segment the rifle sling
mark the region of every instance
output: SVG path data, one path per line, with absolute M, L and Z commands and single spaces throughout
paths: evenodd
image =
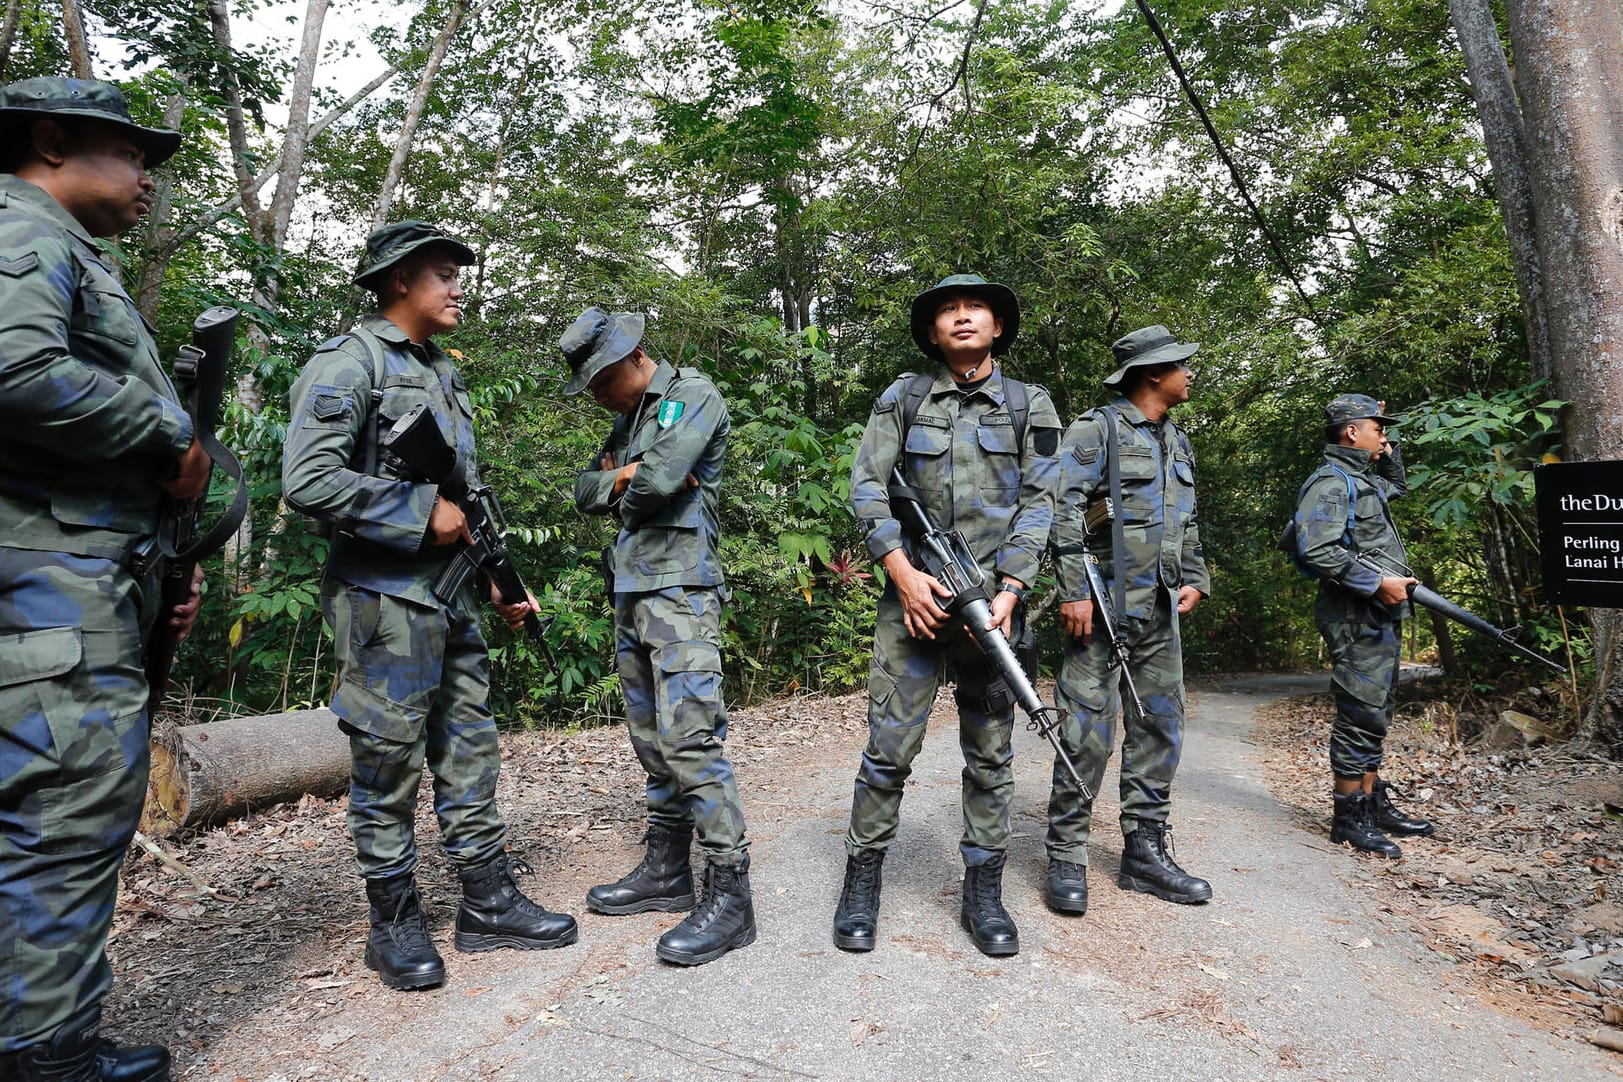
M 248 490 L 242 466 L 232 451 L 217 439 L 213 432 L 199 428 L 196 432 L 196 438 L 214 464 L 235 481 L 236 489 L 230 506 L 225 513 L 204 535 L 182 548 L 177 549 L 169 530 L 160 530 L 158 540 L 159 551 L 168 561 L 182 563 L 196 563 L 220 550 L 239 529 L 248 511 Z
M 1112 570 L 1112 598 L 1108 599 L 1113 606 L 1116 623 L 1120 627 L 1125 611 L 1125 586 L 1124 569 L 1126 554 L 1124 522 L 1122 514 L 1114 513 L 1111 518 Z M 1109 496 L 1113 510 L 1124 507 L 1119 465 L 1118 413 L 1111 405 L 1101 408 L 1106 420 L 1106 448 Z

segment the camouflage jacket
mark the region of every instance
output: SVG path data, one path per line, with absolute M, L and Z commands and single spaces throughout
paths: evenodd
M 902 375 L 875 402 L 853 462 L 849 500 L 874 561 L 903 545 L 903 527 L 890 511 L 888 489 L 892 468 L 900 462 L 909 481 L 920 493 L 931 519 L 939 529 L 961 531 L 990 586 L 1005 575 L 1029 586 L 1034 582 L 1053 521 L 1053 488 L 1060 423 L 1047 391 L 1031 384 L 1029 413 L 1023 440 L 1017 440 L 1014 419 L 1007 407 L 1001 364 L 974 390 L 961 391 L 943 365 L 903 439 L 904 397 L 911 375 Z
M 1083 519 L 1089 505 L 1110 495 L 1106 419 L 1113 410 L 1117 417 L 1118 451 L 1122 507 L 1115 509 L 1122 519 L 1125 616 L 1147 620 L 1152 615 L 1158 591 L 1191 586 L 1208 596 L 1212 587 L 1200 544 L 1192 451 L 1186 434 L 1173 421 L 1151 422 L 1128 400 L 1120 397 L 1110 408 L 1089 411 L 1071 425 L 1063 439 L 1054 539 L 1062 600 L 1092 600 L 1078 548 L 1087 537 Z M 1088 547 L 1098 556 L 1103 585 L 1113 589 L 1116 561 L 1110 524 L 1100 526 Z
M 283 488 L 288 504 L 336 527 L 326 573 L 340 581 L 424 604 L 436 604 L 431 587 L 457 549 L 425 544 L 428 523 L 439 488 L 401 473 L 379 448 L 374 469 L 367 473 L 368 429 L 378 440 L 408 409 L 426 402 L 448 444 L 457 450 L 458 466 L 472 482 L 478 480 L 472 408 L 464 381 L 447 354 L 431 341 L 417 346 L 391 321 L 375 315 L 362 321 L 356 332 L 331 339 L 318 348 L 292 389 L 289 428 L 283 459 Z M 380 347 L 384 377 L 380 387 L 374 387 L 375 358 L 367 338 Z
M 156 529 L 162 493 L 153 482 L 172 473 L 193 439 L 192 425 L 158 359 L 155 344 L 136 307 L 82 225 L 42 189 L 11 174 L 0 174 L 0 453 L 0 510 L 5 546 L 120 559 Z
M 613 547 L 615 592 L 652 592 L 675 586 L 721 586 L 725 579 L 720 561 L 718 508 L 724 455 L 731 424 L 726 404 L 714 384 L 698 370 L 660 362 L 635 413 L 618 416 L 605 445 L 575 481 L 576 505 L 584 513 L 616 516 L 622 524 Z M 620 466 L 640 462 L 637 472 L 619 497 L 612 496 L 616 470 L 602 469 L 603 458 L 611 452 Z M 686 484 L 690 474 L 700 482 L 695 489 Z
M 1324 448 L 1324 460 L 1304 485 L 1294 518 L 1301 561 L 1320 581 L 1314 616 L 1319 623 L 1389 623 L 1409 615 L 1408 601 L 1392 607 L 1373 600 L 1382 575 L 1356 558 L 1359 552 L 1376 554 L 1395 570 L 1408 568 L 1406 553 L 1391 516 L 1389 500 L 1407 493 L 1406 471 L 1396 443 L 1389 454 L 1377 459 L 1361 449 L 1332 444 Z M 1349 477 L 1353 487 L 1352 537 L 1347 538 Z

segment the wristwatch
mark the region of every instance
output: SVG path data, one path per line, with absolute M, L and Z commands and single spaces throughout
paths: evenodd
M 1009 593 L 1014 594 L 1017 600 L 1023 600 L 1026 595 L 1026 588 L 1017 585 L 1012 582 L 1006 580 L 999 583 L 996 593 Z

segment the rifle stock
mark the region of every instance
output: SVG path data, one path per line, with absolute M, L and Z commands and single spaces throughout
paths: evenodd
M 1145 710 L 1130 668 L 1130 649 L 1119 629 L 1112 595 L 1104 583 L 1097 558 L 1087 546 L 1088 539 L 1114 516 L 1115 510 L 1109 498 L 1098 500 L 1083 515 L 1083 537 L 1077 553 L 1081 556 L 1085 575 L 1093 602 L 1094 619 L 1103 627 L 1119 670 L 1126 683 L 1131 700 L 1139 718 L 1145 717 Z
M 1064 748 L 1059 735 L 1062 716 L 1058 709 L 1044 703 L 1023 669 L 1006 635 L 997 627 L 987 627 L 993 618 L 984 578 L 961 535 L 944 531 L 933 524 L 916 491 L 908 485 L 899 467 L 893 470 L 889 492 L 892 511 L 916 543 L 914 562 L 944 585 L 953 595 L 942 607 L 947 613 L 960 618 L 999 676 L 1003 678 L 1030 721 L 1027 729 L 1038 732 L 1048 740 L 1085 801 L 1091 801 L 1095 796 Z
M 174 364 L 175 382 L 191 418 L 196 437 L 211 459 L 238 483 L 231 508 L 204 536 L 198 537 L 207 503 L 207 490 L 198 498 L 165 500 L 158 534 L 136 554 L 136 567 L 146 566 L 160 555 L 164 558 L 158 619 L 143 648 L 143 659 L 149 691 L 148 711 L 156 710 L 165 695 L 180 635 L 168 623 L 173 609 L 190 601 L 195 568 L 200 560 L 218 550 L 238 529 L 247 510 L 247 493 L 240 462 L 215 436 L 239 312 L 231 307 L 215 305 L 194 320 L 191 343 L 181 348 Z

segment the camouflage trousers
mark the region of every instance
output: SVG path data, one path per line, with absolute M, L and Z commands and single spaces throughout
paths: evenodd
M 140 658 L 142 637 L 152 626 L 158 595 L 156 577 L 139 582 L 112 560 L 0 547 L 0 987 L 0 1053 L 46 1041 L 60 1026 L 97 1011 L 112 981 L 103 947 L 113 915 L 121 861 L 136 829 L 146 791 L 149 762 L 148 688 Z
M 1401 622 L 1378 625 L 1363 623 L 1326 622 L 1318 624 L 1332 661 L 1332 691 L 1336 709 L 1330 740 L 1330 758 L 1333 775 L 1341 779 L 1356 779 L 1381 767 L 1384 740 L 1394 710 L 1396 681 L 1401 653 Z
M 901 799 L 914 759 L 922 747 L 929 714 L 949 664 L 954 676 L 959 718 L 959 740 L 964 760 L 961 795 L 963 830 L 959 846 L 966 865 L 978 865 L 1007 848 L 1011 828 L 1013 700 L 1000 681 L 994 684 L 980 648 L 956 620 L 944 625 L 932 642 L 907 635 L 899 601 L 888 595 L 879 601 L 869 682 L 869 738 L 855 782 L 850 824 L 846 841 L 848 850 L 889 847 L 898 829 Z
M 1139 819 L 1164 822 L 1169 814 L 1171 788 L 1180 759 L 1184 720 L 1183 668 L 1178 620 L 1169 591 L 1160 589 L 1150 619 L 1128 618 L 1122 630 L 1130 645 L 1129 667 L 1146 712 L 1141 718 L 1125 694 L 1121 670 L 1098 618 L 1089 644 L 1084 647 L 1079 639 L 1068 640 L 1057 686 L 1058 704 L 1064 716 L 1061 741 L 1083 779 L 1096 794 L 1114 748 L 1117 713 L 1124 714 L 1119 814 L 1124 835 L 1132 833 Z M 1051 858 L 1086 865 L 1092 813 L 1092 801 L 1085 802 L 1056 756 L 1052 777 L 1046 850 Z
M 350 741 L 352 758 L 348 820 L 362 876 L 372 880 L 410 872 L 418 864 L 413 821 L 425 761 L 433 778 L 433 802 L 447 856 L 458 869 L 481 867 L 500 856 L 507 830 L 493 803 L 500 763 L 497 728 L 489 707 L 489 661 L 471 586 L 464 589 L 458 606 L 426 606 L 329 579 L 323 589 L 323 609 L 341 666 L 340 685 L 331 705 Z
M 745 858 L 748 842 L 733 769 L 723 750 L 729 716 L 723 699 L 720 644 L 721 592 L 715 587 L 672 587 L 655 592 L 615 594 L 615 649 L 632 746 L 645 772 L 649 824 L 693 828 L 707 862 L 731 867 Z

